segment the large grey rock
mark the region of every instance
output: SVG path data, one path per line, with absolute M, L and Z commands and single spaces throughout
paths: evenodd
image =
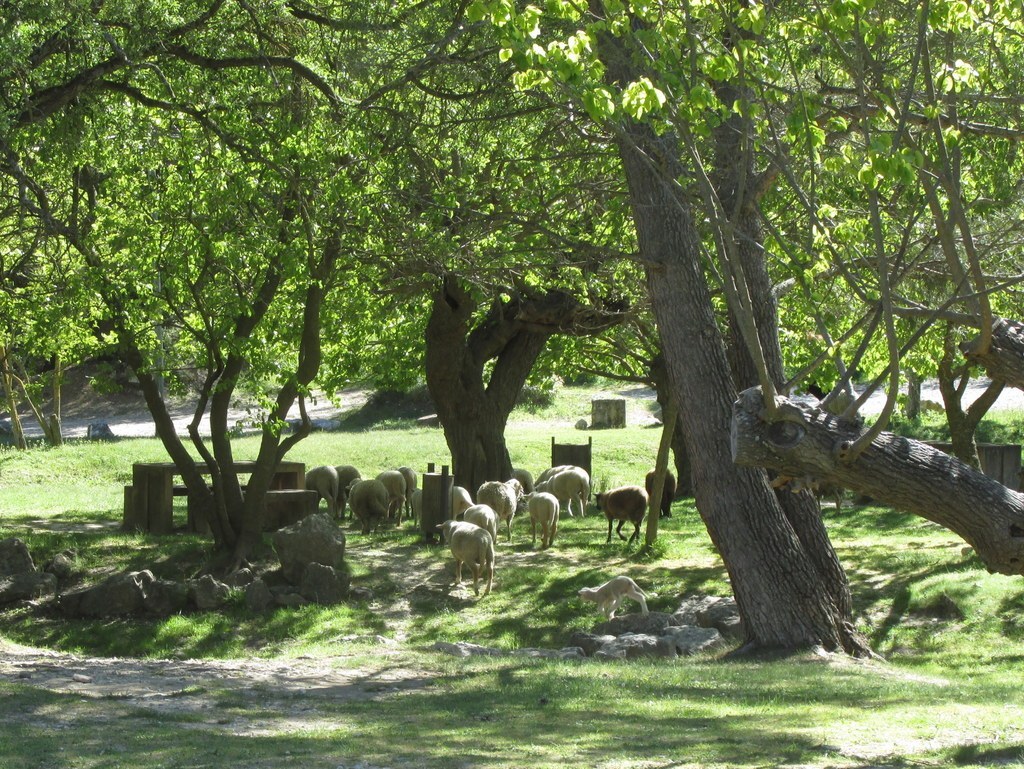
M 742 641 L 746 635 L 735 599 L 720 599 L 697 612 L 697 624 L 702 627 L 717 629 L 724 637 L 736 641 Z
M 341 572 L 334 568 L 317 563 L 310 563 L 306 568 L 301 581 L 299 591 L 302 596 L 311 602 L 326 605 L 336 604 L 342 602 L 348 594 L 350 579 L 347 573 Z
M 87 439 L 95 441 L 106 440 L 114 440 L 116 437 L 111 428 L 107 422 L 98 421 L 91 423 L 87 426 Z
M 275 602 L 274 596 L 267 584 L 261 579 L 256 579 L 245 587 L 245 601 L 247 609 L 252 612 L 257 613 L 265 611 L 272 606 Z
M 119 616 L 139 612 L 144 608 L 147 589 L 156 579 L 148 569 L 137 572 L 118 574 L 97 585 L 61 595 L 58 600 L 58 608 L 68 616 L 95 617 Z
M 680 655 L 690 655 L 705 652 L 713 651 L 725 645 L 726 641 L 718 630 L 713 628 L 703 628 L 689 625 L 667 628 L 661 636 L 673 644 Z
M 196 608 L 202 610 L 211 610 L 218 609 L 226 603 L 230 595 L 231 589 L 227 584 L 219 581 L 207 574 L 196 580 L 191 580 L 188 584 L 188 591 L 189 599 Z
M 7 576 L 0 577 L 0 607 L 19 601 L 32 600 L 51 597 L 55 594 L 57 586 L 57 579 L 55 575 L 45 572 L 24 572 Z
M 15 538 L 8 538 L 0 541 L 0 577 L 4 577 L 19 574 L 34 572 L 35 567 L 27 546 L 22 540 Z
M 643 657 L 672 658 L 677 656 L 675 645 L 670 639 L 642 633 L 635 634 L 629 633 L 618 637 L 602 646 L 593 656 L 597 659 L 634 659 Z
M 292 526 L 277 531 L 273 537 L 273 544 L 282 565 L 282 571 L 286 579 L 293 584 L 299 585 L 307 566 L 311 563 L 317 563 L 340 570 L 343 565 L 346 540 L 344 532 L 325 512 L 308 516 Z
M 67 580 L 74 574 L 74 567 L 73 554 L 68 552 L 63 552 L 55 555 L 43 568 L 43 570 L 52 574 L 59 580 Z
M 185 582 L 155 579 L 146 586 L 143 600 L 144 610 L 147 614 L 163 617 L 178 613 L 188 608 L 189 589 Z
M 595 625 L 592 632 L 601 635 L 613 635 L 618 636 L 628 633 L 658 635 L 666 628 L 677 623 L 673 616 L 662 612 L 651 612 L 647 615 L 637 613 L 625 614 Z
M 459 657 L 480 656 L 499 656 L 504 653 L 500 650 L 466 642 L 451 643 L 438 641 L 430 648 L 450 655 Z
M 616 636 L 609 634 L 601 634 L 601 635 L 580 631 L 576 631 L 569 637 L 569 647 L 581 648 L 586 656 L 593 656 L 597 650 L 606 644 L 614 640 Z

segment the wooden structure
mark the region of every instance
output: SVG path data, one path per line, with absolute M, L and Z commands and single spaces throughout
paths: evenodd
M 591 429 L 626 428 L 626 402 L 624 398 L 606 399 L 595 399 L 591 401 L 592 410 Z
M 133 483 L 124 489 L 124 529 L 160 534 L 173 533 L 173 496 L 187 496 L 186 487 L 174 485 L 174 478 L 180 473 L 173 462 L 140 462 L 133 464 Z M 273 509 L 278 518 L 285 518 L 277 508 L 288 504 L 301 510 L 316 510 L 318 503 L 316 491 L 305 491 L 305 463 L 284 461 L 279 464 L 271 486 L 271 498 L 279 491 L 300 492 L 281 495 L 281 499 L 272 501 L 268 497 L 268 511 Z M 234 469 L 237 474 L 251 474 L 257 465 L 252 461 L 234 462 Z M 206 526 L 189 510 L 188 530 L 202 532 Z M 211 474 L 205 463 L 196 463 L 201 473 Z
M 585 470 L 592 479 L 592 449 L 593 440 L 591 436 L 587 444 L 557 444 L 552 436 L 551 449 L 551 467 L 563 465 L 574 465 Z
M 421 500 L 420 527 L 426 542 L 433 543 L 440 535 L 436 527 L 451 518 L 451 496 L 454 480 L 447 465 L 442 466 L 441 473 L 435 472 L 435 463 L 429 463 L 426 472 L 421 478 L 422 496 Z
M 1018 444 L 986 444 L 978 443 L 977 447 L 982 473 L 998 481 L 1011 490 L 1016 491 L 1021 491 L 1022 447 Z M 952 444 L 947 442 L 927 442 L 933 447 L 948 454 L 952 454 Z

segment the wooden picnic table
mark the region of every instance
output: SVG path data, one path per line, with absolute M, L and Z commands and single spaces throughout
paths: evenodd
M 137 462 L 132 465 L 132 486 L 125 486 L 124 501 L 124 526 L 126 530 L 136 530 L 162 534 L 173 533 L 173 496 L 186 494 L 184 487 L 175 487 L 174 478 L 180 474 L 174 462 Z M 305 490 L 305 466 L 303 462 L 281 461 L 271 483 L 271 490 Z M 256 469 L 256 461 L 235 461 L 234 468 L 237 475 L 250 474 Z M 200 530 L 200 525 L 190 513 L 188 526 L 190 530 Z M 201 473 L 210 475 L 210 470 L 204 461 L 196 464 Z

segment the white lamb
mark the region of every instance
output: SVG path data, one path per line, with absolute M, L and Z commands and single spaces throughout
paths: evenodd
M 521 487 L 517 480 L 506 483 L 494 481 L 490 481 L 482 484 L 478 490 L 476 496 L 478 504 L 487 504 L 497 513 L 499 520 L 506 522 L 507 527 L 508 541 L 511 541 L 511 526 L 515 516 L 519 497 L 521 493 Z
M 404 474 L 397 470 L 385 470 L 377 475 L 375 479 L 382 483 L 388 492 L 389 498 L 387 515 L 389 519 L 393 517 L 397 519 L 395 524 L 400 524 L 406 496 L 406 480 Z
M 349 491 L 356 481 L 362 480 L 361 474 L 359 470 L 353 466 L 349 465 L 335 466 L 338 477 L 338 502 L 339 516 L 344 519 Z
M 548 548 L 552 543 L 558 527 L 560 504 L 558 500 L 554 495 L 544 492 L 536 492 L 524 496 L 524 500 L 526 500 L 531 520 L 532 542 L 536 545 L 536 535 L 538 524 L 541 529 L 542 549 Z
M 451 496 L 451 519 L 458 519 L 468 508 L 472 507 L 474 503 L 468 491 L 464 487 L 458 486 L 453 486 Z
M 569 465 L 553 466 L 545 470 L 540 473 L 535 480 L 534 489 L 536 491 L 536 484 L 546 481 L 556 474 L 565 470 L 571 469 L 576 466 Z
M 581 517 L 585 515 L 585 507 L 589 503 L 591 486 L 589 474 L 581 468 L 570 465 L 568 468 L 556 473 L 543 481 L 535 484 L 535 490 L 541 492 L 549 492 L 559 499 L 560 504 L 566 504 L 569 515 L 573 516 L 572 505 L 573 499 L 578 502 Z
M 353 516 L 362 523 L 362 534 L 368 534 L 370 530 L 380 524 L 388 514 L 389 497 L 388 492 L 383 483 L 375 479 L 356 481 L 350 490 L 349 501 L 353 512 Z
M 410 510 L 413 521 L 418 523 L 421 519 L 422 511 L 422 489 L 416 488 L 410 496 Z
M 463 520 L 467 522 L 473 523 L 488 531 L 492 535 L 492 540 L 496 542 L 498 523 L 499 519 L 497 514 L 489 505 L 483 504 L 478 504 L 467 509 L 463 514 Z
M 411 507 L 411 499 L 412 495 L 417 489 L 417 474 L 413 469 L 407 466 L 402 466 L 397 469 L 403 476 L 406 482 L 405 501 L 405 509 L 407 517 L 412 514 Z
M 328 506 L 328 511 L 332 518 L 337 516 L 339 493 L 339 480 L 336 468 L 329 466 L 317 466 L 309 470 L 305 476 L 305 489 L 318 492 L 318 501 L 326 499 Z
M 489 532 L 473 523 L 449 520 L 435 528 L 442 531 L 456 561 L 455 584 L 461 584 L 463 562 L 468 564 L 472 567 L 474 582 L 474 592 L 479 595 L 478 582 L 482 570 L 487 569 L 487 582 L 484 595 L 490 593 L 494 574 L 495 557 L 493 540 Z

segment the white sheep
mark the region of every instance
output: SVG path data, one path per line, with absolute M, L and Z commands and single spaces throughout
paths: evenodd
M 478 504 L 467 509 L 463 514 L 462 520 L 475 524 L 486 530 L 491 534 L 493 541 L 497 541 L 497 531 L 499 519 L 497 514 L 489 505 L 483 504 Z
M 512 477 L 520 482 L 523 489 L 524 494 L 528 494 L 533 493 L 535 489 L 534 486 L 535 482 L 531 473 L 524 469 L 514 468 L 512 472 Z
M 417 474 L 413 469 L 407 466 L 402 466 L 396 469 L 402 474 L 406 481 L 405 502 L 405 509 L 407 517 L 412 514 L 411 505 L 411 496 L 417 489 Z
M 557 498 L 561 504 L 566 504 L 569 515 L 573 516 L 572 505 L 573 499 L 578 502 L 581 517 L 585 515 L 585 508 L 589 501 L 591 488 L 589 475 L 584 469 L 574 466 L 568 466 L 567 469 L 562 470 L 535 484 L 535 491 L 552 493 Z
M 409 500 L 410 504 L 410 512 L 414 522 L 418 522 L 421 520 L 422 512 L 422 489 L 417 488 L 412 493 Z
M 362 523 L 362 534 L 368 534 L 370 530 L 380 524 L 388 514 L 389 504 L 389 494 L 383 483 L 377 479 L 357 480 L 350 489 L 349 502 L 353 512 L 353 516 Z
M 362 479 L 360 471 L 352 465 L 341 465 L 335 467 L 338 477 L 338 501 L 339 517 L 344 518 L 346 509 L 346 505 L 350 489 L 354 483 Z
M 627 543 L 628 544 L 639 538 L 641 524 L 648 509 L 649 497 L 645 489 L 637 485 L 628 485 L 613 489 L 603 493 L 599 493 L 596 497 L 597 504 L 605 514 L 608 521 L 608 534 L 606 543 L 610 543 L 613 522 L 617 520 L 618 524 L 616 531 L 620 539 L 627 539 L 620 531 L 626 521 L 633 522 L 635 529 Z
M 339 493 L 339 478 L 336 468 L 329 466 L 317 466 L 309 470 L 305 476 L 305 489 L 318 492 L 318 501 L 326 499 L 328 506 L 328 511 L 332 518 L 337 516 Z
M 393 517 L 397 518 L 396 523 L 400 523 L 406 496 L 406 480 L 404 474 L 397 470 L 385 470 L 377 475 L 375 479 L 382 483 L 388 492 L 389 498 L 387 515 L 389 519 Z
M 451 519 L 458 519 L 468 508 L 472 507 L 474 503 L 470 494 L 464 487 L 458 486 L 453 486 L 451 496 Z
M 560 466 L 554 466 L 543 471 L 535 478 L 534 490 L 536 490 L 536 484 L 546 481 L 554 475 L 560 472 L 574 468 L 576 466 L 570 465 L 562 465 Z
M 521 492 L 521 487 L 517 481 L 506 483 L 494 481 L 482 483 L 476 494 L 477 503 L 489 505 L 497 514 L 500 520 L 507 524 L 508 540 L 511 541 L 511 526 L 516 513 L 519 496 Z
M 473 523 L 449 520 L 437 526 L 437 530 L 442 531 L 456 561 L 455 584 L 461 584 L 463 562 L 468 564 L 472 567 L 474 592 L 479 596 L 478 583 L 482 569 L 487 569 L 487 581 L 484 596 L 490 592 L 493 580 L 495 559 L 494 542 L 489 532 Z
M 546 492 L 535 492 L 524 496 L 523 500 L 526 500 L 531 520 L 532 542 L 536 545 L 536 535 L 538 524 L 541 529 L 542 549 L 548 548 L 552 543 L 558 527 L 560 504 L 555 496 Z

